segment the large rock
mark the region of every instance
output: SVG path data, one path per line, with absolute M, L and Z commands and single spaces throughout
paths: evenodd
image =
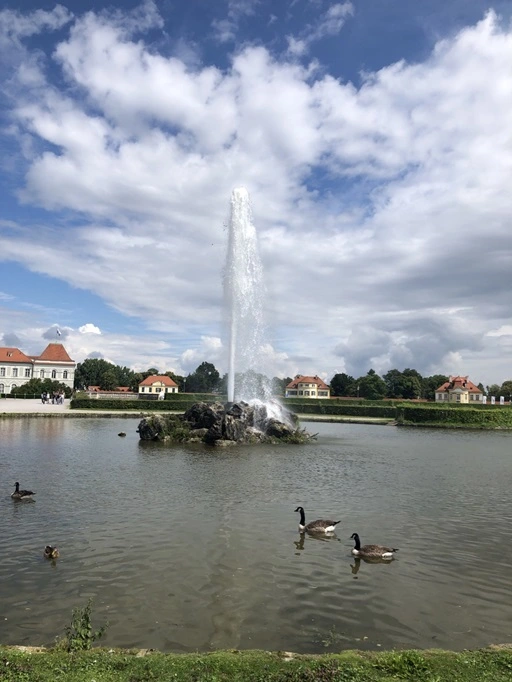
M 298 427 L 298 417 L 276 405 L 268 406 L 264 403 L 249 404 L 242 401 L 230 404 L 198 402 L 193 405 L 181 416 L 160 414 L 144 418 L 139 425 L 138 432 L 142 440 L 168 440 L 176 442 L 196 442 L 201 441 L 209 444 L 286 442 L 297 443 L 304 442 L 314 437 Z M 279 420 L 275 415 L 281 410 L 287 423 Z
M 224 411 L 224 407 L 222 403 L 213 403 L 199 402 L 193 404 L 185 413 L 183 416 L 185 421 L 189 423 L 191 428 L 195 429 L 204 428 L 208 429 L 222 418 Z

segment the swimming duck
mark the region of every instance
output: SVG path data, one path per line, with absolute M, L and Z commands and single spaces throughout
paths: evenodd
M 394 553 L 398 551 L 398 548 L 392 548 L 380 545 L 372 544 L 361 546 L 359 536 L 357 533 L 353 533 L 350 539 L 354 540 L 355 545 L 352 551 L 352 554 L 357 557 L 366 558 L 392 559 Z
M 35 493 L 29 490 L 20 490 L 20 483 L 16 481 L 15 486 L 15 491 L 11 494 L 11 498 L 19 500 L 28 499 L 32 498 Z
M 304 508 L 300 506 L 295 509 L 295 512 L 299 512 L 300 514 L 299 532 L 304 533 L 304 532 L 315 533 L 333 533 L 336 525 L 340 523 L 340 521 L 325 520 L 319 519 L 311 522 L 306 525 Z
M 54 559 L 58 558 L 60 554 L 58 548 L 50 545 L 47 545 L 44 550 L 44 557 L 48 559 Z

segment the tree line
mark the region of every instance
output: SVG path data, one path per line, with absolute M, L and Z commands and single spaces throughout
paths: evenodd
M 150 375 L 164 374 L 175 380 L 180 392 L 227 394 L 227 374 L 221 375 L 212 363 L 203 362 L 192 372 L 183 377 L 170 371 L 161 372 L 153 366 L 142 372 L 135 372 L 128 367 L 115 365 L 103 359 L 89 359 L 77 365 L 75 376 L 75 389 L 84 390 L 91 386 L 98 386 L 102 390 L 114 390 L 121 386 L 126 386 L 136 393 L 140 383 Z M 353 377 L 345 373 L 336 373 L 330 381 L 331 395 L 339 397 L 352 397 L 376 400 L 385 398 L 404 399 L 420 399 L 435 400 L 435 390 L 448 380 L 449 376 L 438 374 L 424 377 L 415 369 L 407 368 L 402 371 L 395 369 L 390 370 L 381 377 L 371 368 L 365 376 Z M 265 375 L 249 371 L 251 383 L 260 386 L 262 394 L 284 395 L 286 386 L 293 381 L 291 377 L 269 379 Z M 484 393 L 498 397 L 503 396 L 509 401 L 512 394 L 512 380 L 506 380 L 502 385 L 494 384 L 486 386 L 480 383 L 477 387 Z
M 76 366 L 74 385 L 75 390 L 87 390 L 89 386 L 97 386 L 102 390 L 114 390 L 121 386 L 128 387 L 133 391 L 137 393 L 139 384 L 146 378 L 153 375 L 167 375 L 177 383 L 180 392 L 197 393 L 227 393 L 227 374 L 222 376 L 213 364 L 208 362 L 203 362 L 192 372 L 183 377 L 170 371 L 162 372 L 157 368 L 152 367 L 142 372 L 135 372 L 127 367 L 115 365 L 103 359 L 89 358 Z M 290 377 L 281 379 L 275 376 L 271 381 L 264 375 L 249 371 L 248 374 L 255 385 L 261 384 L 262 391 L 269 390 L 274 394 L 283 394 L 286 385 L 292 381 Z

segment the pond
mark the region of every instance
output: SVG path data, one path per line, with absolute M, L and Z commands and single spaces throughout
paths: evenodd
M 0 420 L 0 553 L 0 642 L 4 644 L 51 644 L 70 621 L 72 609 L 93 598 L 93 626 L 110 622 L 104 644 L 182 652 L 220 648 L 286 649 L 304 653 L 332 651 L 348 648 L 436 647 L 463 649 L 512 640 L 512 503 L 512 433 L 431 430 L 344 424 L 303 424 L 319 436 L 315 442 L 297 446 L 248 446 L 223 449 L 140 442 L 136 430 L 138 419 L 100 419 L 29 418 Z M 395 561 L 377 565 L 353 560 L 351 533 L 358 532 L 363 543 L 383 543 L 399 548 Z M 297 506 L 305 506 L 306 521 L 320 518 L 342 519 L 333 538 L 299 536 Z M 15 502 L 9 497 L 15 481 L 36 492 L 35 502 Z M 57 544 L 62 556 L 53 563 L 42 558 L 45 544 Z

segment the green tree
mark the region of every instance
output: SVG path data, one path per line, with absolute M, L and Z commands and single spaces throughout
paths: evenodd
M 93 385 L 100 385 L 102 375 L 108 370 L 115 367 L 113 364 L 103 359 L 95 358 L 88 358 L 82 363 L 78 363 L 75 373 L 74 385 L 75 389 L 84 390 Z
M 129 385 L 132 391 L 137 393 L 139 384 L 143 381 L 144 377 L 142 373 L 133 373 L 133 376 L 131 381 Z
M 271 381 L 271 387 L 272 395 L 277 396 L 284 396 L 287 385 L 292 382 L 292 378 L 288 377 L 281 378 L 274 376 Z
M 510 380 L 506 380 L 502 385 L 500 391 L 500 395 L 504 397 L 506 401 L 510 401 L 512 396 L 512 379 Z
M 67 386 L 66 385 L 55 380 L 47 379 L 32 378 L 26 383 L 11 390 L 11 395 L 16 396 L 29 395 L 40 396 L 44 391 L 48 394 L 59 393 L 64 392 L 65 397 L 69 398 L 72 394 L 72 389 Z
M 386 395 L 391 398 L 404 398 L 404 378 L 403 373 L 397 369 L 393 369 L 388 371 L 384 376 L 383 374 L 383 379 L 386 385 Z
M 271 393 L 271 383 L 267 376 L 250 369 L 245 372 L 236 375 L 235 386 L 237 387 L 236 392 L 241 392 L 242 396 L 245 395 L 249 397 L 258 397 L 263 399 Z
M 130 387 L 132 386 L 135 374 L 133 370 L 125 366 L 121 367 L 117 365 L 117 386 L 126 386 Z
M 219 386 L 220 374 L 212 363 L 204 362 L 198 366 L 194 372 L 186 377 L 186 391 L 194 393 L 207 393 L 212 392 Z
M 358 391 L 360 396 L 369 400 L 378 400 L 383 399 L 386 395 L 386 385 L 383 379 L 372 369 L 370 369 L 367 375 L 359 378 L 356 383 L 359 387 Z
M 416 399 L 422 397 L 422 384 L 423 378 L 419 372 L 415 369 L 405 368 L 402 374 L 404 378 L 403 391 L 403 397 L 406 399 Z
M 445 375 L 438 374 L 423 378 L 422 383 L 422 397 L 426 399 L 431 401 L 435 400 L 435 391 L 441 386 L 448 381 L 449 377 Z
M 218 389 L 219 393 L 223 395 L 227 395 L 228 385 L 228 375 L 226 372 L 219 380 Z
M 488 395 L 498 397 L 500 394 L 501 389 L 499 385 L 497 384 L 493 384 L 487 387 Z
M 151 376 L 159 375 L 159 370 L 156 368 L 152 367 L 140 373 L 142 378 L 141 377 L 141 381 L 142 381 L 148 377 Z
M 338 373 L 333 376 L 330 382 L 330 386 L 332 395 L 337 396 L 350 396 L 354 394 L 355 383 L 355 379 L 351 376 L 345 373 Z
M 107 370 L 102 374 L 99 385 L 101 390 L 105 390 L 110 391 L 116 390 L 119 385 L 118 380 L 118 375 L 114 367 Z

